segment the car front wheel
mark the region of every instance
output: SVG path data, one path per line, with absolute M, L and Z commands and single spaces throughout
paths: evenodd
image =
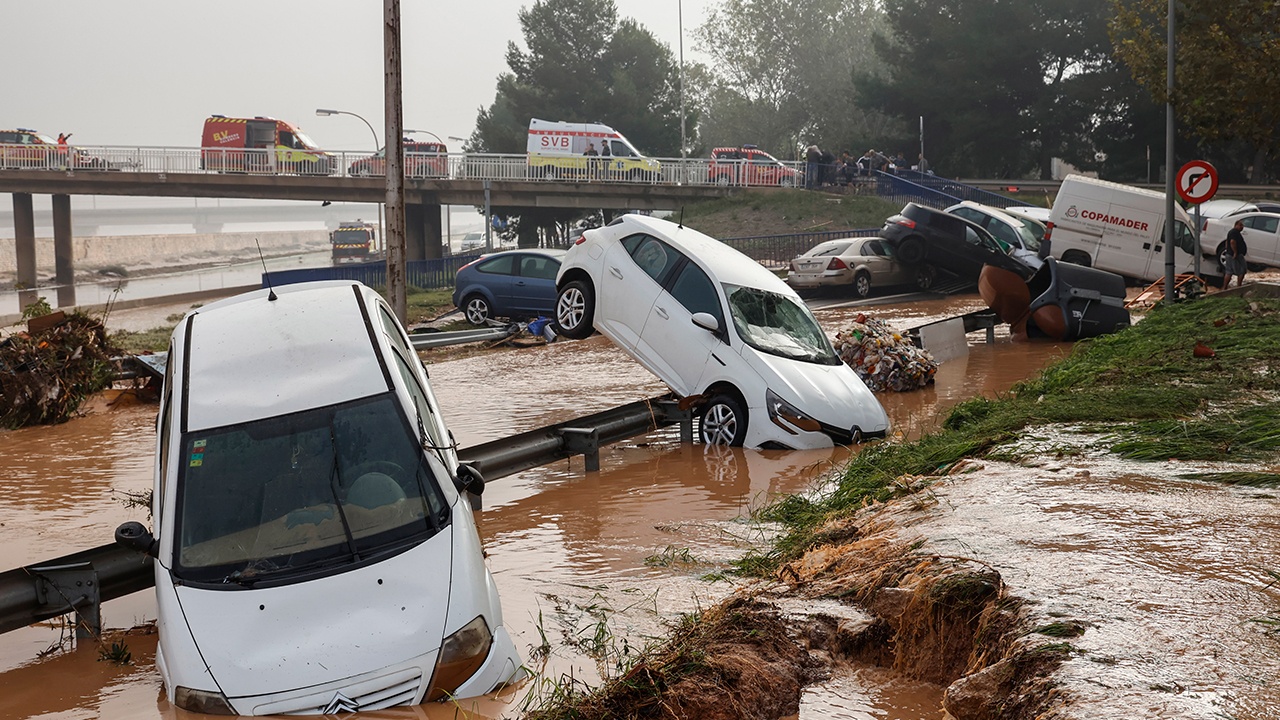
M 1089 255 L 1083 252 L 1072 250 L 1063 254 L 1062 258 L 1062 262 L 1079 265 L 1089 268 L 1091 264 Z
M 560 333 L 572 339 L 582 339 L 588 337 L 593 331 L 594 299 L 592 290 L 589 284 L 581 280 L 575 280 L 566 284 L 557 295 L 555 318 Z
M 741 446 L 744 442 L 747 428 L 747 414 L 739 400 L 731 395 L 717 394 L 709 400 L 700 418 L 700 435 L 705 445 Z
M 865 272 L 858 272 L 855 276 L 853 286 L 856 295 L 861 298 L 865 298 L 869 296 L 871 291 L 871 279 L 869 274 Z
M 487 299 L 481 295 L 473 294 L 466 299 L 463 306 L 465 316 L 468 322 L 477 326 L 485 326 L 491 316 L 492 310 Z

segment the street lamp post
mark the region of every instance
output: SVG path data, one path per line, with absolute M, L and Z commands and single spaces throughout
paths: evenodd
M 358 119 L 365 123 L 369 129 L 373 137 L 374 143 L 374 154 L 376 154 L 380 148 L 378 137 L 371 124 L 364 118 L 358 114 L 346 111 L 319 108 L 315 111 L 317 116 L 349 115 Z M 383 223 L 382 203 L 377 203 L 378 215 L 378 222 L 379 242 L 381 246 L 381 250 L 385 254 L 386 250 L 385 243 L 385 231 Z
M 683 27 L 682 0 L 678 0 L 679 57 L 679 81 L 680 103 L 681 143 L 681 152 L 682 166 L 684 165 L 687 155 L 686 126 L 686 119 L 684 85 Z M 682 167 L 682 179 L 687 169 Z

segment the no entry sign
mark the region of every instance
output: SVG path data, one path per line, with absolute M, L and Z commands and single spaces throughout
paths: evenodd
M 1175 187 L 1180 197 L 1189 204 L 1200 204 L 1212 198 L 1215 194 L 1218 187 L 1218 175 L 1214 167 L 1206 161 L 1194 160 L 1187 163 L 1178 171 L 1175 181 Z

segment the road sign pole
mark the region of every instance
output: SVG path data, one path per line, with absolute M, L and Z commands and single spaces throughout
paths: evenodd
M 1201 262 L 1202 251 L 1200 242 L 1201 224 L 1201 218 L 1200 205 L 1198 202 L 1194 207 L 1194 221 L 1195 225 L 1193 232 L 1195 252 L 1193 253 L 1194 259 L 1194 273 L 1197 277 L 1201 277 Z
M 1165 165 L 1166 185 L 1166 219 L 1165 236 L 1166 246 L 1165 279 L 1165 301 L 1172 304 L 1174 300 L 1175 262 L 1175 239 L 1174 192 L 1175 178 L 1173 172 L 1173 166 L 1175 159 L 1175 117 L 1173 103 L 1175 84 L 1175 0 L 1168 0 L 1167 15 L 1166 120 L 1166 161 Z

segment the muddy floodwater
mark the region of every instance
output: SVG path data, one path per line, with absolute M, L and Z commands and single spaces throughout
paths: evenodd
M 763 532 L 744 517 L 780 493 L 802 492 L 848 457 L 846 449 L 801 452 L 730 450 L 682 444 L 674 428 L 603 449 L 599 473 L 586 474 L 578 457 L 490 483 L 478 522 L 501 595 L 506 624 L 529 665 L 544 678 L 594 683 L 628 653 L 663 635 L 665 624 L 727 595 L 734 587 L 719 573 Z M 1062 605 L 1063 612 L 1102 622 L 1109 613 L 1145 621 L 1093 637 L 1099 655 L 1137 666 L 1166 661 L 1168 681 L 1201 693 L 1205 663 L 1237 644 L 1215 645 L 1209 603 L 1259 592 L 1255 579 L 1233 570 L 1241 546 L 1275 558 L 1277 510 L 1257 493 L 1181 482 L 1173 486 L 1101 464 L 1085 475 L 1064 466 L 1037 470 L 1054 482 L 1026 482 L 1028 468 L 1006 468 L 977 484 L 943 488 L 957 508 L 979 508 L 956 517 L 961 529 L 924 528 L 992 562 L 1045 569 L 1020 574 L 1001 569 L 1015 593 L 1024 585 Z M 110 542 L 115 526 L 127 519 L 145 520 L 145 511 L 124 506 L 125 496 L 151 487 L 155 406 L 124 404 L 58 426 L 0 433 L 0 564 L 8 569 Z M 428 365 L 430 378 L 450 426 L 463 447 L 664 393 L 664 386 L 600 336 L 589 339 Z M 0 636 L 0 718 L 195 718 L 166 704 L 154 663 L 155 635 L 124 636 L 133 658 L 129 666 L 100 661 L 94 644 L 52 653 L 65 630 L 44 624 Z M 1070 345 L 985 343 L 978 332 L 970 336 L 970 354 L 942 364 L 934 385 L 922 391 L 880 395 L 898 433 L 911 437 L 933 428 L 949 407 L 974 395 L 994 396 L 1070 350 Z M 877 668 L 852 668 L 805 692 L 799 717 L 855 720 L 941 718 L 941 688 L 907 681 Z M 900 306 L 818 311 L 818 318 L 832 335 L 861 311 L 905 327 L 979 308 L 973 297 Z M 498 697 L 463 703 L 482 717 L 513 716 L 548 686 L 536 678 Z M 108 628 L 131 628 L 155 617 L 151 590 L 105 604 L 103 618 Z M 1136 710 L 1133 717 L 1193 717 L 1209 703 L 1171 700 L 1163 708 Z M 436 705 L 361 715 L 392 718 L 453 718 L 458 708 Z M 1079 552 L 1094 568 L 1078 581 L 1051 572 L 1058 557 Z M 1256 666 L 1257 657 L 1221 660 L 1221 673 L 1241 676 L 1275 664 Z M 1280 717 L 1273 686 L 1255 714 L 1241 717 Z M 1258 528 L 1257 515 L 1271 532 L 1266 543 L 1241 537 Z M 1073 540 L 1073 526 L 1093 537 L 1089 546 Z M 1150 619 L 1168 616 L 1152 633 Z M 1154 524 L 1153 519 L 1174 518 L 1172 526 Z M 1087 665 L 1079 681 L 1089 686 Z

